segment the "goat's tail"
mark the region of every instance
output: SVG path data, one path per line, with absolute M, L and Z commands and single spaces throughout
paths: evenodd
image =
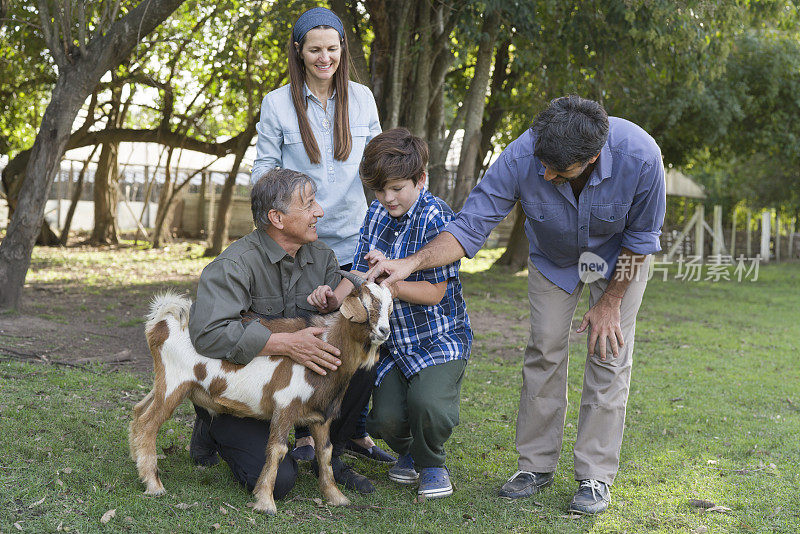
M 149 332 L 161 321 L 165 319 L 170 315 L 176 319 L 179 324 L 181 329 L 185 329 L 188 324 L 189 312 L 192 302 L 189 298 L 168 290 L 166 292 L 155 295 L 151 302 L 150 311 L 146 318 L 145 332 Z

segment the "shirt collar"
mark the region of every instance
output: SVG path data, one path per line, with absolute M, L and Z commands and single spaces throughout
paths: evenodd
M 306 98 L 311 98 L 316 101 L 319 102 L 319 100 L 310 90 L 306 82 L 304 82 L 303 87 L 303 93 Z M 333 100 L 336 94 L 336 89 L 334 84 L 334 87 L 333 92 L 331 96 L 328 100 Z
M 284 257 L 288 255 L 286 251 L 273 239 L 264 231 L 258 229 L 253 232 L 256 234 L 258 244 L 263 248 L 266 253 L 268 260 L 273 264 L 280 262 Z M 304 266 L 309 263 L 313 263 L 313 259 L 308 244 L 304 244 L 299 248 L 295 257 L 299 262 L 299 266 Z

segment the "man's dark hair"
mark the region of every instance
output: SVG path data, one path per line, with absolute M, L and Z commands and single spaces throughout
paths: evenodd
M 429 153 L 427 143 L 420 138 L 413 135 L 405 128 L 395 128 L 379 134 L 368 143 L 364 151 L 359 170 L 362 181 L 366 187 L 372 190 L 380 190 L 384 189 L 388 181 L 399 179 L 411 179 L 416 186 L 425 171 L 428 161 Z
M 609 124 L 607 112 L 599 103 L 576 95 L 569 95 L 552 100 L 546 109 L 537 115 L 532 124 L 532 129 L 536 138 L 534 155 L 554 171 L 563 171 L 576 163 L 584 164 L 599 153 L 607 139 L 609 130 Z
M 310 177 L 303 173 L 289 169 L 274 168 L 266 172 L 253 186 L 251 193 L 251 207 L 254 223 L 257 228 L 264 230 L 270 225 L 268 214 L 270 210 L 274 209 L 281 212 L 286 213 L 290 207 L 293 193 L 298 189 L 302 192 L 306 184 L 311 184 L 313 193 L 316 193 L 316 186 Z

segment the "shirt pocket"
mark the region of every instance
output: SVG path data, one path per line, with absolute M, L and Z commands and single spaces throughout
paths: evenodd
M 283 156 L 284 167 L 287 163 L 294 164 L 298 162 L 303 162 L 307 165 L 311 165 L 306 152 L 300 131 L 283 131 L 283 148 L 284 156 L 289 156 L 288 158 Z
M 621 203 L 614 203 L 610 204 L 604 204 L 594 205 L 591 207 L 590 234 L 595 236 L 608 235 L 620 233 L 624 230 L 628 211 L 631 204 Z
M 352 149 L 347 161 L 348 164 L 359 164 L 362 158 L 367 140 L 370 134 L 370 130 L 368 126 L 351 126 L 352 145 Z
M 254 312 L 264 316 L 275 316 L 282 317 L 285 307 L 283 299 L 280 295 L 276 297 L 252 297 L 251 308 Z
M 551 260 L 558 265 L 571 261 L 572 251 L 568 243 L 576 241 L 574 234 L 569 233 L 571 226 L 566 217 L 566 208 L 563 203 L 535 202 L 521 201 L 526 214 L 532 235 L 529 235 L 535 247 Z

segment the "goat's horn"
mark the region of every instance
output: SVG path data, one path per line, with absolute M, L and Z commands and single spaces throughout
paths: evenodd
M 358 288 L 366 282 L 366 279 L 347 271 L 339 270 L 339 272 L 343 277 L 347 279 L 351 282 Z

